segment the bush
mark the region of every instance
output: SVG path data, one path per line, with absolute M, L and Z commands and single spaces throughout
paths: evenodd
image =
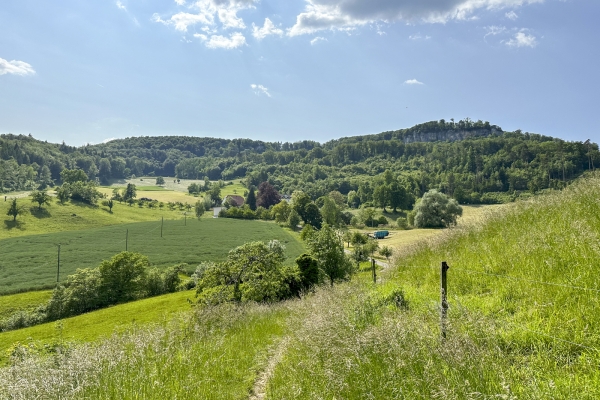
M 398 219 L 397 217 L 396 223 L 399 229 L 405 230 L 408 229 L 409 223 L 410 222 L 406 219 L 408 218 L 399 217 Z

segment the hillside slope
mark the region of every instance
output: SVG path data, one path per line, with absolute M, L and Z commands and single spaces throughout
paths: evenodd
M 68 398 L 100 397 L 129 398 L 136 396 L 147 398 L 259 398 L 278 399 L 357 398 L 466 399 L 517 398 L 540 399 L 594 399 L 600 397 L 600 327 L 598 270 L 600 266 L 600 175 L 584 178 L 562 192 L 513 205 L 473 227 L 450 230 L 442 238 L 420 244 L 398 255 L 397 266 L 383 272 L 381 281 L 373 285 L 368 274 L 360 274 L 352 282 L 318 290 L 315 294 L 274 306 L 217 307 L 201 311 L 196 316 L 87 346 L 77 345 L 55 356 L 37 356 L 28 346 L 13 348 L 12 367 L 0 370 L 0 394 L 24 399 L 29 395 Z M 439 262 L 449 261 L 449 310 L 446 339 L 440 338 L 439 311 Z M 240 353 L 244 362 L 234 362 Z

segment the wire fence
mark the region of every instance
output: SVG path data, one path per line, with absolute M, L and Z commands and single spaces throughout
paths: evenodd
M 505 274 L 501 274 L 456 267 L 452 266 L 451 270 L 461 272 L 469 275 L 473 274 L 478 275 L 488 276 L 499 279 L 505 279 L 514 282 L 521 282 L 531 284 L 543 285 L 564 288 L 572 290 L 577 290 L 588 293 L 595 294 L 600 293 L 600 289 L 586 287 L 546 281 L 517 277 Z M 521 330 L 564 343 L 565 343 L 595 352 L 600 352 L 600 349 L 584 344 L 558 337 L 550 334 L 537 331 L 513 322 L 514 326 Z M 442 337 L 446 337 L 446 332 L 447 304 L 444 304 L 448 290 L 445 289 L 445 276 L 444 267 L 442 267 L 441 277 L 442 283 L 441 304 L 440 308 L 441 312 L 441 323 Z M 404 269 L 419 269 L 440 270 L 440 266 L 400 266 Z

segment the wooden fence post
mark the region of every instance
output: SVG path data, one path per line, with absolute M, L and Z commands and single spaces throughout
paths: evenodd
M 441 263 L 441 313 L 440 317 L 441 333 L 442 338 L 446 339 L 446 334 L 447 312 L 448 308 L 447 295 L 447 271 L 449 268 L 448 264 L 445 261 Z
M 371 261 L 372 266 L 372 270 L 373 282 L 376 283 L 377 276 L 376 273 L 376 263 L 374 258 L 372 258 Z

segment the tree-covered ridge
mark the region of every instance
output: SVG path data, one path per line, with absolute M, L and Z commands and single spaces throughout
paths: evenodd
M 488 192 L 510 193 L 521 190 L 537 191 L 541 189 L 561 187 L 584 172 L 600 165 L 599 145 L 588 142 L 569 142 L 545 136 L 518 131 L 505 133 L 500 127 L 485 122 L 466 119 L 458 122 L 432 121 L 411 128 L 377 134 L 343 138 L 322 144 L 310 141 L 292 143 L 266 142 L 243 139 L 225 139 L 171 136 L 126 138 L 96 145 L 87 145 L 78 148 L 38 141 L 29 136 L 0 135 L 0 190 L 32 189 L 41 186 L 61 183 L 60 172 L 66 168 L 83 170 L 90 179 L 103 182 L 141 175 L 175 176 L 179 178 L 220 180 L 243 179 L 249 187 L 267 181 L 283 194 L 289 194 L 300 188 L 315 199 L 336 189 L 344 195 L 356 191 L 362 202 L 373 201 L 373 193 L 385 170 L 389 170 L 397 181 L 418 197 L 430 189 L 437 189 L 464 202 L 477 202 Z

